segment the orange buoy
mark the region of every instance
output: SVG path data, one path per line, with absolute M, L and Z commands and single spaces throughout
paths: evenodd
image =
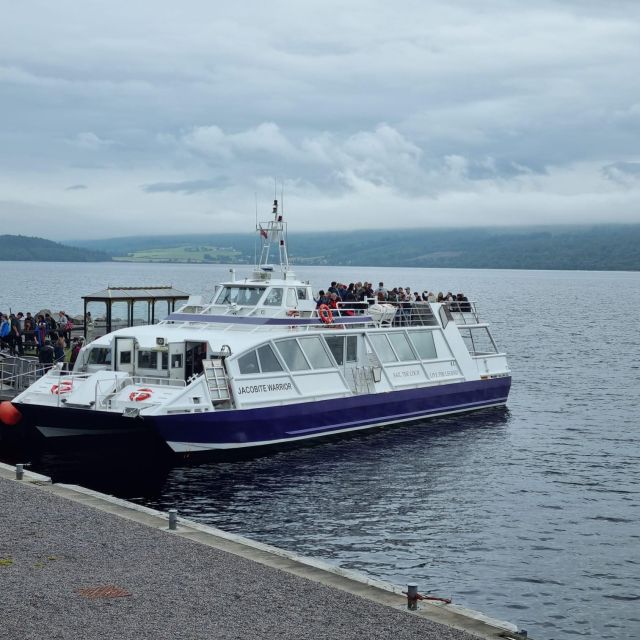
M 331 324 L 333 321 L 333 315 L 331 310 L 327 304 L 321 304 L 318 308 L 318 314 L 321 321 L 325 324 Z
M 16 407 L 9 401 L 5 401 L 0 404 L 0 421 L 7 425 L 16 425 L 22 419 L 22 415 Z

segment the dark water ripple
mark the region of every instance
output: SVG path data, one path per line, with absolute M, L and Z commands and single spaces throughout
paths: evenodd
M 456 602 L 517 623 L 538 638 L 640 638 L 640 441 L 637 397 L 640 384 L 640 336 L 636 314 L 640 306 L 640 274 L 565 272 L 371 269 L 359 269 L 357 277 L 383 278 L 387 284 L 466 291 L 481 301 L 482 316 L 490 320 L 497 341 L 508 351 L 514 378 L 508 409 L 434 420 L 423 425 L 405 426 L 244 461 L 175 467 L 134 477 L 134 470 L 90 476 L 75 461 L 45 460 L 43 466 L 67 479 L 72 478 L 161 509 L 177 506 L 181 514 L 241 534 L 401 584 L 417 580 L 422 590 L 453 597 Z M 195 266 L 142 265 L 89 266 L 96 290 L 110 282 L 169 282 L 197 293 L 193 278 L 213 284 L 227 269 Z M 77 303 L 88 284 L 64 264 L 52 271 Z M 349 278 L 347 269 L 299 269 L 318 287 L 335 278 Z M 27 289 L 18 278 L 9 281 L 17 298 Z

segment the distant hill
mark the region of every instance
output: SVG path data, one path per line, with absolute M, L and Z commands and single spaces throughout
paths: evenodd
M 111 257 L 106 253 L 100 250 L 67 246 L 42 238 L 17 235 L 0 235 L 0 261 L 31 261 L 88 262 L 111 261 Z
M 634 225 L 613 225 L 511 228 L 371 230 L 340 232 L 289 233 L 289 248 L 292 264 L 374 266 L 586 270 L 640 270 L 640 224 Z M 140 236 L 88 241 L 73 241 L 74 245 L 97 251 L 104 251 L 120 260 L 182 262 L 254 263 L 256 237 L 251 234 L 197 235 L 176 236 Z

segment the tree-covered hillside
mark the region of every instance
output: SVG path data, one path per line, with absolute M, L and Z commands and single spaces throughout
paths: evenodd
M 429 229 L 300 233 L 289 233 L 289 252 L 293 263 L 337 265 L 432 267 L 601 270 L 640 270 L 640 225 L 599 225 L 590 227 L 584 226 L 511 228 Z M 256 236 L 251 234 L 202 235 L 131 237 L 79 242 L 75 244 L 125 257 L 132 253 L 176 247 L 211 245 L 235 252 L 233 262 L 254 263 Z M 222 255 L 218 261 L 229 260 Z
M 0 235 L 0 260 L 9 261 L 87 262 L 110 261 L 111 257 L 103 251 L 98 250 L 67 246 L 41 238 L 16 235 Z

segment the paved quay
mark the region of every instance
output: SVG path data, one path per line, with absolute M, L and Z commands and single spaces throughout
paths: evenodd
M 15 468 L 0 464 L 0 637 L 24 640 L 142 638 L 235 638 L 328 639 L 385 639 L 464 640 L 518 636 L 480 620 L 469 618 L 446 607 L 421 603 L 419 612 L 407 612 L 405 597 L 332 571 L 300 561 L 292 554 L 180 519 L 177 531 L 169 531 L 167 515 L 79 488 L 47 483 L 46 478 L 25 472 L 24 480 L 15 480 Z

